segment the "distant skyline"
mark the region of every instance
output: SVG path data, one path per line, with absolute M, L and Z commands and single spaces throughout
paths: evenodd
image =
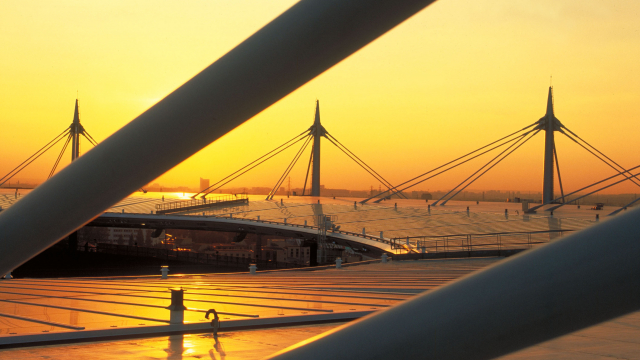
M 319 98 L 322 122 L 329 132 L 395 185 L 533 122 L 544 115 L 548 85 L 553 74 L 556 115 L 563 123 L 625 167 L 640 165 L 640 153 L 634 149 L 640 130 L 640 45 L 639 3 L 624 1 L 501 1 L 465 2 L 458 0 L 442 0 L 433 5 L 261 113 L 156 180 L 168 186 L 198 186 L 198 177 L 209 178 L 212 184 L 308 128 L 313 120 L 315 100 Z M 0 2 L 0 48 L 5 50 L 0 62 L 0 177 L 13 168 L 70 125 L 78 90 L 81 121 L 94 138 L 100 142 L 292 5 L 296 1 L 197 1 L 184 3 L 143 1 L 85 3 L 77 0 L 46 3 L 11 1 Z M 474 188 L 541 192 L 543 138 L 540 134 L 474 184 Z M 557 148 L 565 193 L 610 175 L 614 172 L 568 139 L 557 136 Z M 327 188 L 369 189 L 376 181 L 323 139 L 322 182 Z M 292 148 L 233 183 L 228 187 L 273 187 L 296 151 Z M 481 159 L 410 190 L 450 189 L 482 165 Z M 29 180 L 45 179 L 62 145 L 58 146 L 36 162 L 16 179 Z M 292 187 L 303 187 L 307 160 L 303 156 L 291 175 Z M 632 184 L 620 184 L 604 193 L 635 193 L 640 189 Z M 68 165 L 70 157 L 68 152 L 59 167 Z M 85 140 L 81 154 L 91 148 Z

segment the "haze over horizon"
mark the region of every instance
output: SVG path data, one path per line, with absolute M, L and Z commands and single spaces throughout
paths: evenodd
M 490 1 L 469 3 L 458 0 L 443 0 L 432 5 L 154 181 L 170 186 L 197 186 L 198 177 L 219 180 L 310 127 L 318 98 L 322 122 L 329 132 L 395 185 L 532 123 L 544 115 L 550 78 L 553 74 L 556 116 L 570 129 L 625 167 L 640 165 L 638 151 L 628 151 L 640 132 L 640 80 L 637 67 L 640 57 L 639 3 L 620 1 L 603 3 L 596 1 Z M 81 123 L 99 143 L 291 6 L 295 1 L 248 1 L 183 3 L 142 1 L 98 3 L 67 1 L 52 3 L 9 1 L 0 3 L 0 46 L 8 56 L 0 56 L 0 177 L 5 174 L 66 128 L 73 118 L 73 104 L 79 91 Z M 542 191 L 543 137 L 541 133 L 474 184 L 474 189 Z M 560 134 L 555 136 L 565 193 L 615 173 Z M 322 183 L 328 188 L 366 189 L 378 183 L 326 140 L 322 142 Z M 226 187 L 273 187 L 298 148 L 293 147 Z M 490 159 L 485 157 L 410 190 L 450 189 Z M 58 155 L 60 144 L 14 179 L 45 179 Z M 292 188 L 303 185 L 308 157 L 304 155 L 290 176 Z M 613 193 L 637 193 L 635 184 L 621 184 L 604 192 Z M 87 141 L 83 142 L 81 154 L 91 149 Z M 67 152 L 60 167 L 67 165 L 71 157 Z

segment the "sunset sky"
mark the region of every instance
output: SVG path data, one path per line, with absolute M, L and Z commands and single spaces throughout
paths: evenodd
M 394 184 L 399 183 L 534 122 L 544 115 L 548 88 L 552 74 L 556 116 L 569 128 L 625 167 L 640 165 L 640 1 L 500 0 L 473 1 L 440 0 L 157 179 L 163 185 L 198 186 L 198 178 L 220 179 L 308 128 L 312 124 L 316 99 L 320 100 L 322 122 L 329 132 Z M 0 178 L 71 124 L 74 102 L 78 91 L 82 124 L 97 141 L 102 141 L 295 3 L 291 0 L 177 1 L 20 1 L 0 1 Z M 487 189 L 542 191 L 543 132 L 469 188 Z M 565 191 L 575 190 L 614 172 L 573 143 L 557 134 L 557 147 Z M 330 188 L 368 189 L 378 183 L 325 140 L 322 151 L 322 184 Z M 230 185 L 239 186 L 273 186 L 297 150 L 292 148 Z M 448 190 L 484 163 L 477 161 L 419 186 L 415 190 Z M 45 180 L 61 148 L 61 144 L 16 177 L 22 181 Z M 309 153 L 304 155 L 291 175 L 292 188 L 302 186 Z M 623 185 L 609 192 L 640 192 L 637 186 Z M 69 150 L 61 165 L 67 165 L 71 155 Z M 85 140 L 82 153 L 91 148 Z

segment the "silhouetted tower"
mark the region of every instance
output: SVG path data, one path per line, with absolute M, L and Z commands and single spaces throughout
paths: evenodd
M 544 117 L 540 119 L 541 126 L 545 131 L 545 143 L 544 164 L 543 187 L 543 194 L 542 199 L 543 203 L 549 203 L 555 199 L 554 194 L 554 157 L 555 149 L 554 132 L 560 130 L 561 124 L 554 114 L 553 103 L 553 88 L 549 87 L 547 106 L 546 113 Z
M 326 136 L 326 130 L 321 124 L 320 119 L 319 102 L 317 99 L 316 103 L 316 107 L 314 123 L 310 129 L 310 131 L 314 138 L 313 141 L 313 152 L 312 173 L 311 192 L 311 196 L 320 196 L 320 143 L 321 137 Z
M 80 123 L 79 114 L 78 99 L 76 99 L 75 106 L 74 116 L 72 124 L 70 126 L 70 132 L 72 147 L 72 161 L 80 156 L 80 137 L 85 131 Z

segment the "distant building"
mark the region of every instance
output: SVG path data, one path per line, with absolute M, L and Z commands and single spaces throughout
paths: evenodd
M 210 187 L 210 181 L 211 180 L 207 179 L 200 178 L 200 193 Z
M 261 251 L 262 259 L 266 260 L 290 263 L 298 265 L 304 265 L 309 263 L 310 259 L 310 248 L 303 245 L 303 239 L 268 239 L 266 245 L 261 246 Z
M 251 247 L 244 244 L 219 244 L 211 248 L 213 249 L 205 252 L 214 254 L 220 256 L 224 256 L 234 258 L 241 258 L 255 260 L 254 252 Z
M 286 239 L 281 246 L 284 251 L 284 261 L 290 263 L 294 263 L 298 265 L 304 265 L 309 263 L 310 259 L 310 248 L 307 246 L 303 246 L 303 239 Z
M 86 242 L 97 243 L 104 243 L 122 245 L 134 245 L 151 247 L 156 245 L 161 242 L 164 237 L 164 233 L 158 238 L 152 238 L 152 235 L 155 230 L 151 229 L 134 229 L 130 228 L 100 227 L 84 227 L 78 230 L 78 239 L 81 244 Z

